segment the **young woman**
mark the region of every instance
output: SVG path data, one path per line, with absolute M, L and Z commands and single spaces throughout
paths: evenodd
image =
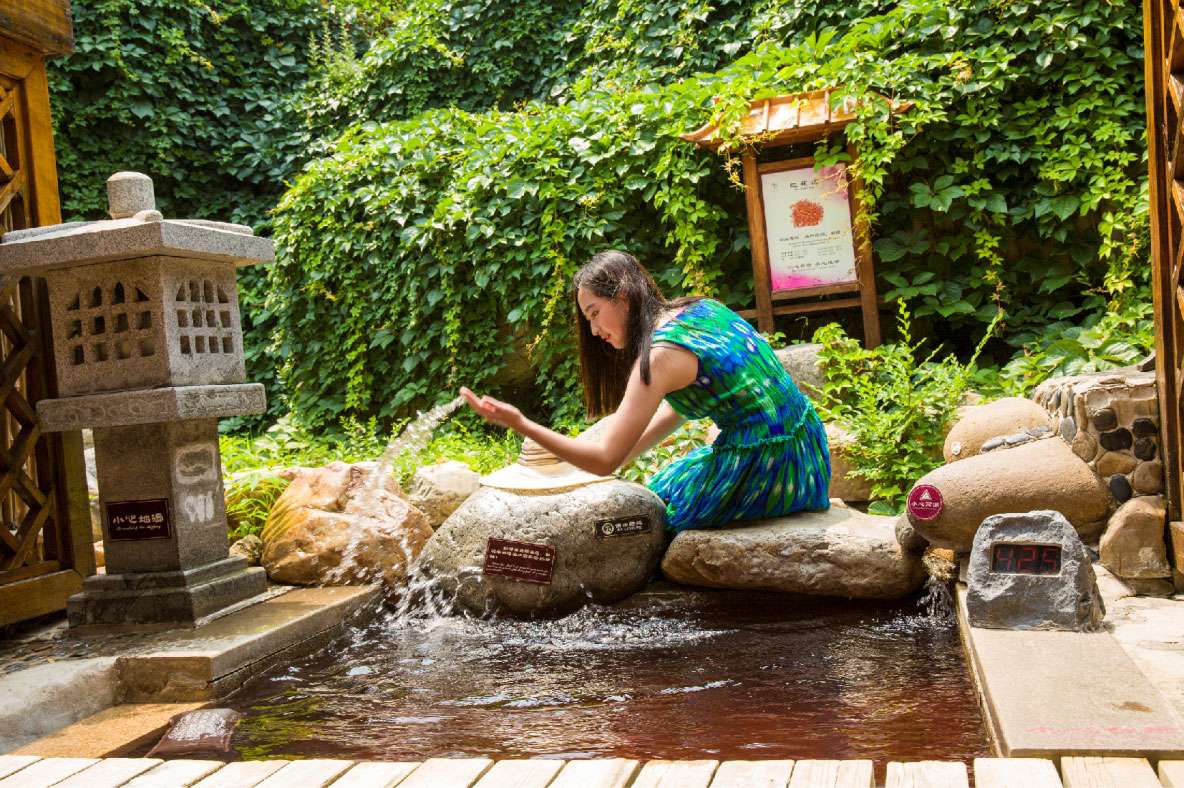
M 694 298 L 665 301 L 648 272 L 629 253 L 609 251 L 597 254 L 576 273 L 573 284 L 585 404 L 590 418 L 611 414 L 598 442 L 566 437 L 524 417 L 517 407 L 461 389 L 469 405 L 488 421 L 510 428 L 575 466 L 595 474 L 608 475 L 666 437 L 686 419 L 712 418 L 721 431 L 714 444 L 697 450 L 661 469 L 648 485 L 667 505 L 667 527 L 674 531 L 718 526 L 729 522 L 827 508 L 830 464 L 825 431 L 809 400 L 801 394 L 768 345 L 745 320 L 715 300 Z

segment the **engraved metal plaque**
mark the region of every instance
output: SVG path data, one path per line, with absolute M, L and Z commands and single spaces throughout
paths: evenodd
M 631 536 L 641 534 L 650 533 L 652 529 L 651 519 L 645 515 L 630 517 L 625 517 L 595 521 L 595 535 L 597 539 Z
M 490 537 L 487 542 L 483 574 L 504 577 L 520 581 L 548 586 L 552 580 L 555 557 L 555 548 L 548 545 L 520 542 Z
M 105 510 L 107 521 L 107 538 L 116 541 L 130 541 L 172 538 L 171 523 L 167 498 L 105 503 Z

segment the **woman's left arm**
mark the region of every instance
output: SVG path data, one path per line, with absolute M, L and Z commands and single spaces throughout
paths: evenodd
M 697 360 L 690 351 L 656 346 L 651 352 L 650 362 L 651 380 L 647 385 L 641 378 L 639 364 L 634 364 L 623 398 L 600 441 L 596 442 L 567 437 L 527 419 L 517 408 L 489 397 L 479 397 L 467 389 L 460 390 L 471 407 L 488 420 L 500 424 L 536 441 L 544 448 L 564 460 L 586 471 L 601 475 L 610 475 L 624 462 L 646 429 L 666 394 L 690 384 L 697 373 Z

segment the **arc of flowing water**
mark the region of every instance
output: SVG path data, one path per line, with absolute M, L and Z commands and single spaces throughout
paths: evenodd
M 358 517 L 377 522 L 381 517 L 382 504 L 381 497 L 395 461 L 405 452 L 419 450 L 427 446 L 434 431 L 465 402 L 459 396 L 450 401 L 421 412 L 388 444 L 360 495 L 360 499 L 354 508 Z M 433 598 L 439 594 L 433 594 L 428 580 L 420 575 L 414 564 L 412 550 L 404 537 L 400 544 L 407 571 L 407 585 L 397 603 L 409 613 L 412 605 L 411 597 Z M 335 581 L 343 581 L 351 568 L 356 567 L 356 556 L 362 528 L 353 528 L 332 576 Z M 440 602 L 428 602 L 431 608 L 440 608 Z M 370 582 L 381 578 L 365 578 Z

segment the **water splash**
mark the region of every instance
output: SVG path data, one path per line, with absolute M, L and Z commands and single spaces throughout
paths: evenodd
M 385 524 L 383 515 L 386 509 L 383 498 L 393 494 L 385 488 L 396 461 L 404 452 L 418 452 L 427 446 L 435 430 L 465 402 L 459 396 L 450 401 L 418 413 L 416 418 L 390 441 L 361 491 L 348 508 L 362 523 L 378 527 Z M 398 605 L 406 607 L 405 613 L 410 613 L 412 607 L 422 604 L 419 600 L 425 600 L 431 610 L 442 610 L 439 592 L 431 589 L 429 582 L 416 567 L 414 551 L 404 532 L 400 534 L 398 548 L 402 553 L 403 564 L 407 569 L 406 587 L 399 593 Z M 351 529 L 349 539 L 342 550 L 338 566 L 329 574 L 333 582 L 343 582 L 348 573 L 356 573 L 358 569 L 357 553 L 365 528 L 356 526 Z M 382 577 L 362 578 L 368 582 L 382 582 Z
M 954 600 L 950 585 L 930 575 L 926 577 L 923 593 L 918 601 L 918 606 L 924 611 L 927 618 L 935 624 L 953 625 L 955 621 Z

